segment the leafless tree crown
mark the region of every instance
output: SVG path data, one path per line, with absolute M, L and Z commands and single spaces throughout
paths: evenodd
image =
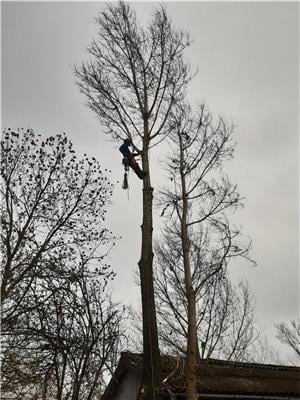
M 189 35 L 173 27 L 165 9 L 161 6 L 154 11 L 152 19 L 146 29 L 138 25 L 135 13 L 128 4 L 119 1 L 116 6 L 108 4 L 106 9 L 100 13 L 96 19 L 99 29 L 97 37 L 88 48 L 91 60 L 79 67 L 74 67 L 80 89 L 87 97 L 89 107 L 98 115 L 102 124 L 107 128 L 107 132 L 117 138 L 133 136 L 142 139 L 144 135 L 144 120 L 149 122 L 149 141 L 168 132 L 167 121 L 173 106 L 182 97 L 184 88 L 190 77 L 189 66 L 183 59 L 184 49 L 190 44 Z

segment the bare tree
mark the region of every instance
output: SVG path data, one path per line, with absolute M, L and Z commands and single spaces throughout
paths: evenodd
M 76 67 L 75 71 L 80 89 L 87 97 L 89 107 L 96 113 L 107 132 L 114 139 L 129 138 L 133 141 L 135 150 L 141 155 L 143 169 L 147 174 L 143 181 L 143 210 L 141 258 L 139 262 L 142 298 L 143 320 L 143 352 L 144 356 L 143 379 L 144 399 L 154 399 L 160 375 L 160 362 L 153 285 L 153 250 L 152 237 L 153 225 L 152 212 L 153 190 L 151 183 L 149 156 L 149 149 L 160 142 L 170 131 L 170 127 L 167 123 L 174 106 L 183 95 L 186 84 L 190 80 L 189 65 L 183 61 L 183 52 L 189 44 L 189 36 L 173 27 L 165 9 L 161 6 L 156 9 L 146 29 L 138 25 L 134 11 L 123 1 L 116 4 L 108 4 L 96 19 L 99 29 L 98 36 L 87 49 L 92 59 L 80 67 Z
M 187 346 L 186 354 L 185 375 L 187 399 L 193 400 L 197 399 L 196 378 L 196 366 L 198 353 L 196 296 L 208 279 L 211 283 L 218 282 L 212 278 L 224 274 L 229 260 L 233 257 L 241 256 L 246 257 L 249 245 L 245 246 L 238 243 L 239 231 L 231 228 L 225 213 L 238 208 L 241 204 L 241 200 L 235 186 L 231 184 L 228 178 L 219 173 L 224 162 L 233 156 L 233 145 L 231 141 L 232 127 L 227 125 L 221 117 L 215 122 L 205 106 L 201 105 L 197 113 L 193 113 L 189 105 L 183 102 L 177 104 L 177 108 L 172 114 L 170 121 L 172 132 L 170 144 L 171 149 L 166 164 L 171 186 L 162 190 L 159 203 L 163 208 L 162 214 L 168 217 L 170 224 L 165 234 L 167 238 L 167 249 L 159 248 L 160 253 L 165 258 L 165 250 L 171 258 L 170 270 L 177 271 L 182 265 L 183 271 L 181 277 L 175 272 L 174 276 L 179 293 L 183 294 L 186 298 Z M 175 310 L 177 306 L 170 297 L 171 307 Z M 216 331 L 213 336 L 215 340 L 220 333 Z M 210 249 L 209 243 L 214 244 Z M 205 347 L 208 340 L 204 340 Z M 196 256 L 196 260 L 191 259 Z
M 108 281 L 114 277 L 114 273 L 104 258 L 116 240 L 103 223 L 112 192 L 112 186 L 95 159 L 85 156 L 81 159 L 77 158 L 70 142 L 65 135 L 58 135 L 44 140 L 31 130 L 14 132 L 6 130 L 1 141 L 1 247 L 3 256 L 1 273 L 2 277 L 2 317 L 3 353 L 2 357 L 3 375 L 3 391 L 13 393 L 20 398 L 34 398 L 34 391 L 44 400 L 54 393 L 57 399 L 91 399 L 103 378 L 103 373 L 110 365 L 118 343 L 121 314 L 119 308 L 110 301 L 106 289 Z M 70 387 L 69 394 L 62 392 Z
M 1 194 L 1 223 L 2 227 L 1 246 L 3 254 L 1 275 L 2 327 L 8 326 L 14 322 L 22 312 L 22 308 L 26 301 L 26 297 L 35 280 L 59 274 L 62 282 L 80 272 L 80 265 L 76 262 L 79 256 L 82 261 L 99 262 L 115 240 L 110 233 L 102 224 L 106 212 L 105 207 L 112 192 L 112 187 L 107 178 L 102 173 L 99 163 L 86 157 L 78 161 L 70 141 L 63 134 L 43 140 L 32 131 L 14 133 L 8 130 L 4 134 L 1 144 L 1 175 L 2 179 Z M 97 250 L 101 244 L 103 246 L 101 255 Z M 108 275 L 114 273 L 106 268 Z
M 42 399 L 51 399 L 90 400 L 95 398 L 96 391 L 100 392 L 103 387 L 105 374 L 109 374 L 112 367 L 116 366 L 117 359 L 112 360 L 112 356 L 119 347 L 121 340 L 120 326 L 124 317 L 122 309 L 111 301 L 104 286 L 95 280 L 83 278 L 75 284 L 70 285 L 66 288 L 58 288 L 48 295 L 42 292 L 35 293 L 36 301 L 35 311 L 30 313 L 15 327 L 13 332 L 6 332 L 4 336 L 5 349 L 4 353 L 3 378 L 3 393 L 14 393 L 16 399 L 26 398 L 26 393 L 38 393 Z
M 246 352 L 257 339 L 258 333 L 254 326 L 254 312 L 255 302 L 247 284 L 243 282 L 236 287 L 231 284 L 226 271 L 222 270 L 215 274 L 211 274 L 210 268 L 204 268 L 195 252 L 194 245 L 191 254 L 191 262 L 193 273 L 192 282 L 195 290 L 198 349 L 201 358 L 208 357 L 246 361 Z M 155 285 L 158 309 L 159 334 L 165 353 L 186 355 L 186 346 L 188 334 L 187 301 L 183 276 L 184 272 L 181 256 L 174 256 L 180 247 L 178 238 L 175 242 L 170 234 L 166 237 L 161 238 L 160 245 L 156 244 L 157 263 Z M 206 249 L 202 247 L 202 258 Z M 209 260 L 208 253 L 205 260 Z
M 287 345 L 292 350 L 294 357 L 292 360 L 293 363 L 298 364 L 299 364 L 300 358 L 300 321 L 299 319 L 297 320 L 291 320 L 289 324 L 285 323 L 275 324 L 275 326 L 277 329 L 277 337 L 282 343 Z
M 259 333 L 259 337 L 254 341 L 252 345 L 248 346 L 248 347 L 243 355 L 243 359 L 241 361 L 251 362 L 265 364 L 271 364 L 283 365 L 283 361 L 280 359 L 278 351 L 271 344 L 267 335 L 261 331 Z

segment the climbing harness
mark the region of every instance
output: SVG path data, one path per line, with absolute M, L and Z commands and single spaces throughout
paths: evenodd
M 129 161 L 127 157 L 123 157 L 122 162 L 122 163 L 124 166 L 125 171 L 129 171 L 129 167 L 130 165 Z

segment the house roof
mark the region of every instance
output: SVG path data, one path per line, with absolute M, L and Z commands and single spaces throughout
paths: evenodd
M 277 365 L 237 362 L 212 359 L 202 359 L 197 368 L 197 380 L 198 392 L 201 394 L 225 394 L 265 396 L 300 396 L 300 367 L 284 366 Z M 161 356 L 162 372 L 162 395 L 167 386 L 177 395 L 184 394 L 183 358 L 179 358 L 172 356 Z M 129 371 L 142 371 L 142 355 L 127 352 L 123 352 L 121 356 L 119 364 L 103 396 L 103 400 L 113 400 L 117 393 L 119 385 Z

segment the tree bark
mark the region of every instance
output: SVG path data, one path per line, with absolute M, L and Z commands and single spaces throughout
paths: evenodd
M 196 371 L 197 367 L 197 360 L 199 352 L 197 338 L 197 329 L 196 306 L 195 293 L 192 282 L 192 277 L 190 263 L 190 246 L 189 242 L 187 221 L 188 217 L 188 203 L 185 178 L 183 166 L 184 160 L 181 139 L 180 142 L 180 170 L 182 190 L 182 204 L 181 227 L 181 236 L 185 281 L 185 286 L 187 299 L 188 313 L 188 326 L 187 347 L 185 367 L 186 400 L 198 400 L 197 389 L 197 375 Z
M 141 257 L 139 263 L 141 287 L 143 323 L 143 399 L 148 400 L 156 400 L 156 390 L 159 386 L 160 372 L 160 356 L 158 340 L 157 325 L 154 295 L 153 276 L 153 219 L 152 215 L 153 193 L 153 189 L 151 185 L 148 154 L 149 149 L 148 130 L 148 126 L 145 122 L 145 137 L 142 155 L 142 162 L 143 170 L 148 174 L 144 177 L 143 184 L 143 219 L 141 228 L 142 230 L 142 242 Z

